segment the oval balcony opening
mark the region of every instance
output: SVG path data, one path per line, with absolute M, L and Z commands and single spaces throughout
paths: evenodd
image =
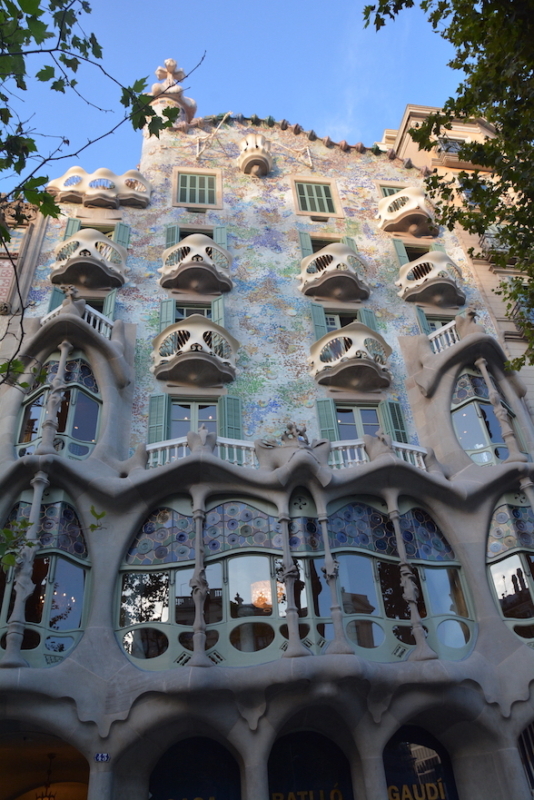
M 394 284 L 399 287 L 398 296 L 408 302 L 419 302 L 428 303 L 440 307 L 452 307 L 465 304 L 466 296 L 456 283 L 463 277 L 460 268 L 451 260 L 447 254 L 439 251 L 430 251 L 417 259 L 402 266 L 399 272 L 399 278 Z
M 415 237 L 430 236 L 436 235 L 437 230 L 431 213 L 427 205 L 424 191 L 418 187 L 413 186 L 402 189 L 395 194 L 384 197 L 378 202 L 378 213 L 375 218 L 379 220 L 378 227 L 385 232 L 393 232 L 408 233 Z
M 220 245 L 214 242 L 212 238 L 203 234 L 191 234 L 175 245 L 165 250 L 163 254 L 163 266 L 157 270 L 161 273 L 160 284 L 163 288 L 177 291 L 207 294 L 218 294 L 232 290 L 232 284 L 230 276 L 230 267 L 232 260 L 230 253 Z
M 364 391 L 375 391 L 390 385 L 392 379 L 387 366 L 387 360 L 392 351 L 382 336 L 361 323 L 355 322 L 346 326 L 340 331 L 331 331 L 312 345 L 308 361 L 311 368 L 310 373 L 320 384 L 347 390 Z
M 70 284 L 84 287 L 91 290 L 107 289 L 120 287 L 125 283 L 127 270 L 126 263 L 127 251 L 123 246 L 112 241 L 102 233 L 95 229 L 87 228 L 78 231 L 56 249 L 56 259 L 51 268 L 50 279 L 53 284 Z
M 368 286 L 360 276 L 365 268 L 363 260 L 349 247 L 342 243 L 332 243 L 317 252 L 303 259 L 301 263 L 300 290 L 307 296 L 324 299 L 333 299 L 345 302 L 350 302 L 369 298 L 370 292 Z

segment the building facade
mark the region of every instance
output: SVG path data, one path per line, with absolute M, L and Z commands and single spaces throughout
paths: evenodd
M 180 106 L 180 121 L 157 140 L 145 136 L 139 168 L 123 174 L 74 168 L 49 184 L 63 214 L 47 221 L 34 214 L 14 232 L 12 249 L 19 279 L 17 288 L 5 263 L 2 357 L 18 356 L 26 371 L 0 389 L 0 512 L 5 525 L 30 539 L 15 568 L 0 574 L 0 799 L 120 800 L 528 800 L 534 788 L 533 756 L 534 576 L 534 430 L 528 396 L 532 370 L 511 374 L 506 360 L 520 352 L 522 337 L 490 291 L 501 278 L 492 271 L 491 243 L 473 260 L 463 233 L 438 229 L 423 183 L 435 159 L 454 172 L 454 144 L 440 142 L 434 155 L 411 150 L 407 130 L 423 107 L 409 107 L 401 126 L 371 148 L 323 139 L 288 122 L 231 115 L 195 117 L 195 102 L 182 96 L 176 62 L 167 61 L 153 90 L 155 107 Z M 458 136 L 492 134 L 478 124 Z

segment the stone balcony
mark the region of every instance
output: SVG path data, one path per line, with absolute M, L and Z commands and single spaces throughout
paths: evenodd
M 122 246 L 112 241 L 103 234 L 94 229 L 87 228 L 79 230 L 70 238 L 60 244 L 56 249 L 56 259 L 51 268 L 50 279 L 53 284 L 69 284 L 93 290 L 115 288 L 120 287 L 125 283 L 127 270 L 126 264 L 127 250 Z
M 163 266 L 157 270 L 162 274 L 159 283 L 163 288 L 182 292 L 188 292 L 206 294 L 217 294 L 230 291 L 233 285 L 230 276 L 230 267 L 233 259 L 228 251 L 209 237 L 203 234 L 191 234 L 175 245 L 163 251 Z
M 316 253 L 306 257 L 301 261 L 300 289 L 305 295 L 320 299 L 350 302 L 368 298 L 370 293 L 369 288 L 361 276 L 365 268 L 365 263 L 350 247 L 341 243 L 331 243 Z
M 120 176 L 105 168 L 99 168 L 94 173 L 88 174 L 82 167 L 71 167 L 62 177 L 52 180 L 47 187 L 47 191 L 55 197 L 58 202 L 80 203 L 89 208 L 96 207 L 116 209 L 121 205 L 142 208 L 147 207 L 150 201 L 151 187 L 147 179 L 137 170 L 129 170 Z
M 319 384 L 343 390 L 366 391 L 375 391 L 390 386 L 392 377 L 387 367 L 387 360 L 392 351 L 382 336 L 361 323 L 354 322 L 341 329 L 329 332 L 314 343 L 311 348 L 309 357 L 310 373 Z
M 154 339 L 152 355 L 153 365 L 151 369 L 158 380 L 170 381 L 179 385 L 205 388 L 218 386 L 235 380 L 235 359 L 239 344 L 223 327 L 197 313 L 168 327 Z
M 399 273 L 399 278 L 394 284 L 399 287 L 398 295 L 407 302 L 422 302 L 441 307 L 451 307 L 465 304 L 465 295 L 457 285 L 457 280 L 462 279 L 462 273 L 459 267 L 445 253 L 437 251 L 430 251 L 419 258 L 402 266 Z
M 375 218 L 379 220 L 378 227 L 383 231 L 391 233 L 395 232 L 409 234 L 418 237 L 436 235 L 437 230 L 431 213 L 427 205 L 424 190 L 414 186 L 402 189 L 395 194 L 382 198 L 378 204 L 378 213 Z

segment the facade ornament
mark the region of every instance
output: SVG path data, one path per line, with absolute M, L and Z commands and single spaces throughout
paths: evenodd
M 213 453 L 217 444 L 217 433 L 209 432 L 206 426 L 203 423 L 199 428 L 197 433 L 191 430 L 187 433 L 187 443 L 192 453 L 197 453 L 201 452 L 208 453 Z
M 304 424 L 300 426 L 293 422 L 288 422 L 284 431 L 281 436 L 282 446 L 293 446 L 302 447 L 310 444 L 306 432 L 306 425 Z
M 486 359 L 480 358 L 475 361 L 475 365 L 480 371 L 488 389 L 488 396 L 500 426 L 502 438 L 508 450 L 509 455 L 505 462 L 524 462 L 528 461 L 527 455 L 520 450 L 510 419 L 508 412 L 501 402 L 501 397 L 499 393 L 495 388 L 490 375 Z
M 164 67 L 159 66 L 155 72 L 156 76 L 161 83 L 154 83 L 151 88 L 151 93 L 155 100 L 164 99 L 181 108 L 187 122 L 190 123 L 194 117 L 197 109 L 197 104 L 193 99 L 183 96 L 183 88 L 178 83 L 185 78 L 185 74 L 183 70 L 177 66 L 177 62 L 173 59 L 166 59 L 164 62 Z
M 379 428 L 375 435 L 366 434 L 363 436 L 364 446 L 370 461 L 372 462 L 382 456 L 395 456 L 391 437 Z
M 11 312 L 11 304 L 8 302 L 1 302 L 0 305 L 0 316 L 6 316 L 10 314 Z
M 477 311 L 473 307 L 468 307 L 462 314 L 458 314 L 455 318 L 455 323 L 457 332 L 460 339 L 464 338 L 468 335 L 476 333 L 481 334 L 485 334 L 485 331 L 483 327 L 475 322 L 478 315 Z
M 36 220 L 39 212 L 37 206 L 31 204 L 19 199 L 11 201 L 7 201 L 7 194 L 0 194 L 0 226 L 6 228 L 26 227 L 32 222 Z
M 263 177 L 271 171 L 273 164 L 270 149 L 270 142 L 263 135 L 255 133 L 249 133 L 239 143 L 241 152 L 237 160 L 238 167 L 246 174 L 249 174 L 255 177 Z

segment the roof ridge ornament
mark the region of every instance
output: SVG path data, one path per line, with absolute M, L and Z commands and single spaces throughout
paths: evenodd
M 154 73 L 162 83 L 154 83 L 151 88 L 151 93 L 154 99 L 164 99 L 174 103 L 182 109 L 187 123 L 191 122 L 197 110 L 197 103 L 191 98 L 183 96 L 183 89 L 179 82 L 185 78 L 185 72 L 179 67 L 174 59 L 166 59 L 164 62 L 164 67 L 159 66 Z

